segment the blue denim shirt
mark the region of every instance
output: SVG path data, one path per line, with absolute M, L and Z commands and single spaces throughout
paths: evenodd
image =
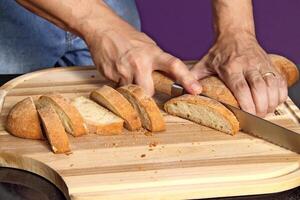
M 18 74 L 25 73 L 41 69 L 55 66 L 80 65 L 89 65 L 93 64 L 91 57 L 86 45 L 82 39 L 59 28 L 42 18 L 37 16 L 24 8 L 12 0 L 0 0 L 0 74 Z M 140 29 L 140 22 L 138 13 L 135 2 L 134 0 L 106 0 L 106 3 L 120 16 L 138 29 Z

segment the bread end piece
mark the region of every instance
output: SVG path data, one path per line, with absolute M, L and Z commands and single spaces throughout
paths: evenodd
M 52 93 L 54 94 L 44 95 L 40 97 L 37 103 L 37 107 L 43 107 L 48 105 L 52 105 L 52 106 L 59 116 L 66 131 L 75 137 L 81 136 L 86 134 L 87 133 L 87 129 L 85 124 L 83 118 L 79 112 L 72 104 L 70 100 L 57 93 Z
M 105 85 L 96 90 L 91 92 L 90 97 L 93 100 L 99 104 L 103 106 L 115 114 L 122 118 L 125 122 L 125 126 L 128 130 L 132 131 L 137 130 L 141 128 L 141 121 L 136 110 L 135 110 L 127 99 L 116 90 L 114 88 Z
M 146 94 L 144 90 L 140 87 L 136 85 L 131 84 L 129 85 L 123 86 L 117 89 L 132 105 L 138 112 L 141 120 L 142 122 L 142 126 L 150 131 L 155 132 L 163 131 L 166 129 L 165 126 L 165 122 L 163 116 L 154 100 Z
M 85 97 L 78 97 L 73 100 L 72 104 L 76 107 L 84 118 L 85 121 L 88 127 L 89 133 L 92 133 L 104 135 L 111 135 L 118 134 L 122 133 L 124 120 L 114 114 L 105 108 L 101 106 L 89 99 Z
M 53 152 L 56 153 L 68 153 L 71 151 L 70 148 L 68 137 L 58 115 L 55 111 L 54 108 L 50 105 L 37 109 L 43 126 L 43 128 L 46 136 Z
M 13 135 L 21 138 L 32 139 L 44 139 L 37 111 L 33 100 L 32 97 L 28 97 L 23 100 L 17 103 L 10 111 L 7 117 L 6 125 L 6 129 L 9 133 Z
M 240 129 L 238 120 L 232 112 L 223 105 L 217 101 L 203 96 L 186 94 L 182 96 L 174 98 L 165 103 L 164 108 L 167 113 L 190 120 L 199 124 L 210 127 L 219 131 L 233 135 L 237 133 Z

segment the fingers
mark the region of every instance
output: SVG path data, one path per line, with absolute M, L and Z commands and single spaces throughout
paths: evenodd
M 144 88 L 145 91 L 148 95 L 153 96 L 154 94 L 154 85 L 152 77 L 152 70 L 147 70 L 144 72 L 140 72 L 136 73 L 135 77 L 134 78 L 134 82 L 138 85 Z
M 279 103 L 282 103 L 286 101 L 288 94 L 288 89 L 286 88 L 288 88 L 286 79 L 281 75 L 280 75 L 278 79 L 279 93 Z
M 194 77 L 193 73 L 189 71 L 188 67 L 179 59 L 174 57 L 169 54 L 165 53 L 162 53 L 162 54 L 158 56 L 156 61 L 154 64 L 156 70 L 160 70 L 165 72 L 171 76 L 178 83 L 182 85 L 188 93 L 195 94 L 200 94 L 202 90 L 202 88 L 196 77 Z
M 245 77 L 251 90 L 252 96 L 255 106 L 256 115 L 263 117 L 267 114 L 269 106 L 269 98 L 268 94 L 269 89 L 268 89 L 265 81 L 262 76 L 258 70 L 254 68 L 254 69 L 246 71 L 245 73 Z
M 224 82 L 228 85 L 230 89 L 233 93 L 240 105 L 241 109 L 252 114 L 256 114 L 256 109 L 254 101 L 252 95 L 251 91 L 247 82 L 242 73 L 232 73 L 232 74 L 224 76 Z
M 275 112 L 274 111 L 275 109 L 279 103 L 279 94 L 278 81 L 277 77 L 271 74 L 269 75 L 263 76 L 264 79 L 267 86 L 268 104 L 268 108 L 267 113 Z

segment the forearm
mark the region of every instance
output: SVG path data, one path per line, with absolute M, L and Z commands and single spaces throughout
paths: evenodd
M 252 0 L 213 0 L 214 25 L 215 31 L 218 36 L 229 33 L 244 32 L 251 34 L 255 36 L 255 29 L 253 15 Z
M 17 0 L 17 2 L 29 10 L 38 15 L 48 20 L 61 28 L 65 30 L 70 31 L 82 37 L 86 37 L 86 35 L 90 35 L 94 32 L 105 31 L 113 29 L 134 30 L 134 28 L 129 25 L 118 16 L 101 0 L 63 0 L 65 1 L 57 0 L 49 0 L 45 1 L 35 0 Z

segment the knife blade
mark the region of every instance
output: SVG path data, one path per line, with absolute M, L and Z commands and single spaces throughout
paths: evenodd
M 250 134 L 262 139 L 279 146 L 292 151 L 300 154 L 300 134 L 261 118 L 244 111 L 240 109 L 225 103 L 220 102 L 226 107 L 234 113 L 240 123 L 241 130 L 246 133 Z M 172 97 L 180 96 L 186 93 L 182 86 L 173 82 L 170 93 Z

